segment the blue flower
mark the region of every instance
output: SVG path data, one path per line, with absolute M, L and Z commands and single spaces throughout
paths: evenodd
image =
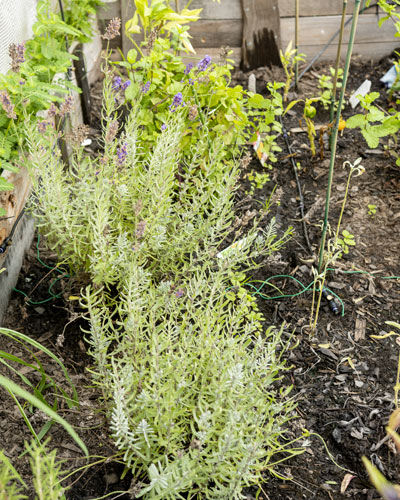
M 112 90 L 117 90 L 121 87 L 122 81 L 121 77 L 120 76 L 116 76 L 113 81 Z
M 127 150 L 127 143 L 125 142 L 122 146 L 121 148 L 117 148 L 117 157 L 118 157 L 117 161 L 119 165 L 122 165 L 125 161 L 128 153 Z
M 203 71 L 205 71 L 207 69 L 211 62 L 211 56 L 207 55 L 198 63 L 197 67 L 200 72 Z
M 186 66 L 185 71 L 184 69 L 184 74 L 187 75 L 188 75 L 193 67 L 193 64 L 192 63 L 188 63 Z
M 143 85 L 142 90 L 141 88 L 143 94 L 145 94 L 149 91 L 150 87 L 150 81 L 147 81 L 145 85 Z
M 194 81 L 191 77 L 188 82 L 189 82 L 190 85 L 194 85 Z
M 161 127 L 162 132 L 163 131 L 166 130 L 167 127 L 165 123 L 163 123 Z
M 129 80 L 128 80 L 124 82 L 121 87 L 121 90 L 124 91 L 131 85 L 131 81 Z
M 181 92 L 178 92 L 174 97 L 172 103 L 169 107 L 170 111 L 174 112 L 179 106 L 184 105 L 183 101 L 183 97 Z

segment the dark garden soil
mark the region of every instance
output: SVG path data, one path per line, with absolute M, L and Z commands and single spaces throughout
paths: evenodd
M 281 384 L 293 384 L 292 395 L 298 402 L 295 418 L 289 423 L 289 439 L 300 436 L 302 427 L 320 435 L 301 438 L 298 444 L 306 448 L 304 453 L 279 465 L 275 470 L 288 480 L 268 477 L 258 500 L 339 500 L 343 499 L 372 500 L 380 497 L 371 486 L 361 461 L 364 454 L 391 480 L 400 483 L 400 462 L 392 443 L 384 440 L 387 420 L 394 407 L 394 393 L 399 347 L 393 336 L 380 341 L 371 337 L 391 330 L 385 321 L 400 321 L 400 279 L 387 279 L 400 275 L 400 169 L 385 151 L 384 140 L 378 150 L 371 152 L 359 132 L 346 129 L 339 139 L 335 178 L 332 196 L 331 226 L 335 226 L 344 194 L 347 172 L 341 167 L 344 161 L 362 157 L 366 172 L 352 181 L 348 203 L 344 214 L 343 227 L 355 236 L 356 245 L 336 263 L 327 284 L 343 303 L 344 315 L 334 315 L 325 301 L 321 311 L 317 332 L 311 336 L 308 329 L 312 292 L 277 300 L 258 299 L 268 323 L 279 326 L 285 321 L 287 335 L 297 347 L 286 353 L 288 369 Z M 99 392 L 92 384 L 89 371 L 91 361 L 81 328 L 85 323 L 63 298 L 77 294 L 80 284 L 63 277 L 51 290 L 61 297 L 41 304 L 28 305 L 22 294 L 15 292 L 12 297 L 4 325 L 29 335 L 42 343 L 63 359 L 77 388 L 82 408 L 71 410 L 61 401 L 59 413 L 75 426 L 93 456 L 97 456 L 100 463 L 72 476 L 67 499 L 92 498 L 116 491 L 107 498 L 130 498 L 118 492 L 129 490 L 132 478 L 119 479 L 122 468 L 113 458 L 102 462 L 100 457 L 111 457 L 117 453 L 108 436 L 107 424 L 98 402 Z M 290 137 L 304 197 L 306 226 L 312 249 L 311 254 L 305 242 L 298 206 L 298 194 L 291 163 L 283 143 L 278 163 L 270 173 L 271 181 L 262 189 L 249 194 L 248 170 L 242 172 L 241 186 L 237 194 L 237 227 L 250 225 L 276 184 L 275 203 L 271 209 L 280 232 L 291 224 L 296 232 L 277 258 L 264 264 L 254 274 L 253 279 L 263 280 L 276 275 L 287 275 L 272 281 L 285 295 L 294 295 L 302 289 L 290 276 L 307 286 L 313 279 L 311 267 L 318 249 L 328 173 L 328 150 L 323 159 L 312 160 L 305 132 L 294 132 Z M 29 476 L 26 457 L 18 458 L 23 449 L 23 442 L 31 437 L 16 407 L 3 390 L 0 394 L 0 431 L 3 447 L 15 466 Z M 29 295 L 30 301 L 39 302 L 49 298 L 49 285 L 55 276 L 37 260 L 36 239 L 23 265 L 17 288 Z M 381 91 L 380 105 L 387 108 L 385 93 L 380 87 L 379 78 L 390 66 L 389 58 L 376 65 L 358 61 L 354 62 L 348 84 L 349 94 L 367 78 L 372 79 L 372 90 Z M 67 460 L 65 468 L 70 470 L 86 464 L 78 447 L 58 425 L 50 429 L 51 446 L 58 448 L 58 456 Z M 318 66 L 301 80 L 300 93 L 316 95 L 318 73 L 329 70 L 329 64 Z M 280 78 L 261 68 L 256 73 L 259 89 L 263 91 L 265 81 Z M 61 373 L 39 353 L 35 353 L 66 390 Z M 56 264 L 55 257 L 39 244 L 40 258 L 50 267 Z M 285 127 L 289 130 L 300 126 L 295 107 L 292 114 L 285 117 Z M 23 348 L 0 338 L 0 349 L 23 354 Z M 44 416 L 37 411 L 34 416 L 35 429 L 39 430 L 45 421 Z M 347 473 L 354 476 L 342 495 L 339 490 Z M 368 205 L 376 205 L 376 215 L 368 214 Z M 237 82 L 244 83 L 247 76 L 237 73 Z M 248 168 L 262 170 L 255 159 Z M 276 291 L 265 286 L 264 292 L 274 296 Z M 251 489 L 247 497 L 254 500 L 257 492 Z M 352 113 L 347 107 L 344 116 Z

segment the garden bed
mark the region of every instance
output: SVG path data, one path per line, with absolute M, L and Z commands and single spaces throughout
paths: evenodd
M 262 281 L 274 275 L 286 275 L 273 281 L 285 295 L 294 296 L 276 300 L 259 299 L 259 305 L 269 324 L 285 323 L 288 339 L 293 330 L 292 345 L 299 345 L 287 353 L 287 363 L 292 367 L 285 375 L 284 384 L 294 384 L 292 394 L 298 402 L 295 418 L 289 425 L 294 438 L 300 435 L 302 427 L 320 435 L 337 463 L 345 470 L 335 466 L 320 439 L 314 436 L 301 440 L 307 452 L 279 466 L 278 472 L 292 481 L 269 479 L 257 499 L 344 499 L 369 500 L 379 498 L 371 486 L 361 461 L 363 455 L 368 456 L 393 482 L 400 482 L 398 457 L 388 441 L 380 445 L 388 418 L 393 409 L 393 390 L 397 369 L 398 347 L 393 338 L 374 340 L 369 337 L 390 331 L 385 321 L 396 321 L 400 316 L 400 279 L 385 279 L 399 274 L 400 236 L 400 169 L 382 148 L 371 153 L 359 131 L 346 130 L 339 140 L 331 221 L 337 220 L 347 175 L 340 165 L 361 155 L 366 174 L 353 180 L 342 226 L 355 235 L 356 245 L 337 263 L 335 272 L 329 276 L 328 285 L 343 301 L 344 316 L 334 316 L 325 303 L 320 316 L 317 334 L 311 337 L 307 331 L 311 302 L 311 292 L 295 296 L 301 289 L 291 276 L 307 286 L 313 279 L 311 268 L 312 258 L 304 240 L 298 209 L 298 195 L 291 164 L 282 141 L 278 164 L 270 172 L 271 182 L 249 194 L 251 188 L 247 175 L 249 170 L 243 171 L 236 201 L 237 225 L 250 226 L 276 183 L 274 214 L 281 233 L 291 224 L 295 229 L 295 235 L 281 251 L 279 258 L 259 268 L 252 278 Z M 107 424 L 98 408 L 99 393 L 93 388 L 86 370 L 91 364 L 81 327 L 86 323 L 67 299 L 79 291 L 80 283 L 74 283 L 64 276 L 51 290 L 58 298 L 48 301 L 51 276 L 38 257 L 51 267 L 56 265 L 55 257 L 35 240 L 25 260 L 17 287 L 20 292 L 14 292 L 5 319 L 5 326 L 25 333 L 47 346 L 63 359 L 75 382 L 82 405 L 78 414 L 65 408 L 59 412 L 82 430 L 80 434 L 92 455 L 111 456 L 116 453 L 108 434 Z M 328 171 L 327 160 L 311 160 L 306 133 L 296 133 L 289 136 L 299 166 L 299 173 L 304 195 L 307 227 L 312 248 L 315 254 L 318 247 Z M 76 483 L 67 495 L 68 500 L 90 498 L 128 489 L 132 478 L 118 479 L 122 469 L 117 463 L 109 462 L 91 468 L 72 479 Z M 26 458 L 18 459 L 24 439 L 29 439 L 28 430 L 10 398 L 3 391 L 0 395 L 1 411 L 1 432 L 5 439 L 4 446 L 15 467 L 23 469 Z M 350 93 L 367 77 L 372 80 L 372 91 L 380 89 L 379 78 L 390 66 L 386 59 L 378 66 L 358 61 L 353 64 L 348 87 Z M 68 470 L 81 465 L 81 452 L 56 425 L 51 430 L 52 446 L 59 449 L 58 455 L 67 459 Z M 318 79 L 311 71 L 302 79 L 301 92 L 313 93 Z M 293 113 L 285 118 L 285 128 L 290 129 L 300 127 L 294 107 Z M 263 79 L 270 81 L 270 71 L 261 69 L 257 73 L 260 92 L 264 90 Z M 355 474 L 344 495 L 340 494 L 341 483 L 347 473 Z M 1 338 L 0 348 L 10 351 L 10 346 Z M 254 159 L 249 168 L 263 171 Z M 130 498 L 118 492 L 108 498 Z M 367 205 L 376 205 L 376 213 L 372 214 Z M 33 305 L 28 305 L 21 291 L 28 296 Z M 257 491 L 251 490 L 248 498 L 255 498 Z M 319 72 L 328 69 L 326 65 L 315 69 Z M 55 368 L 48 365 L 47 370 L 56 374 Z M 383 90 L 380 104 L 385 105 Z

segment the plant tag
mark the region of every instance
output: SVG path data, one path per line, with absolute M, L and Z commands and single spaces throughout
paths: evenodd
M 267 159 L 267 155 L 266 154 L 262 152 L 263 148 L 263 143 L 261 139 L 261 136 L 259 132 L 257 132 L 257 139 L 256 141 L 252 143 L 253 147 L 254 150 L 262 166 L 266 166 L 265 165 Z
M 217 254 L 217 258 L 228 258 L 230 257 L 237 252 L 241 252 L 239 251 L 245 246 L 249 239 L 248 237 L 245 237 L 233 243 L 229 246 Z
M 359 103 L 360 102 L 357 96 L 360 95 L 365 96 L 370 91 L 371 87 L 371 81 L 367 79 L 361 84 L 361 85 L 352 95 L 349 100 L 349 101 L 352 108 L 353 110 Z

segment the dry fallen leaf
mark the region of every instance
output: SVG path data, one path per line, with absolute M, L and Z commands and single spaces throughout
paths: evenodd
M 340 493 L 343 494 L 344 494 L 348 487 L 352 479 L 357 477 L 351 474 L 346 474 L 343 479 L 341 484 Z
M 357 317 L 355 324 L 355 334 L 354 339 L 356 342 L 360 340 L 365 338 L 366 324 L 366 319 Z

